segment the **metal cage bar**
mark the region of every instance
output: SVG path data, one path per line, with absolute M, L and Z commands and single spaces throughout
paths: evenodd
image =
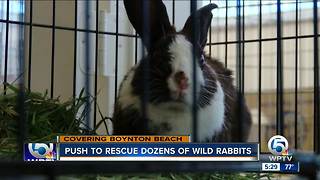
M 320 107 L 319 105 L 320 101 L 319 99 L 320 97 L 319 92 L 320 94 L 319 87 L 320 83 L 319 82 L 319 55 L 318 38 L 317 33 L 318 35 L 318 2 L 317 0 L 313 0 L 313 24 L 314 38 L 313 36 L 314 44 L 314 93 L 314 151 L 318 154 L 320 154 L 320 133 L 319 129 L 320 125 Z
M 172 24 L 174 27 L 175 23 L 175 0 L 172 0 Z
M 244 86 L 245 82 L 245 61 L 245 42 L 242 42 L 242 46 L 241 59 L 241 65 L 240 70 L 241 68 L 241 74 L 240 79 L 241 77 L 241 84 L 240 82 L 241 88 L 240 93 L 241 95 L 239 103 L 240 112 L 240 116 L 239 123 L 240 121 L 239 132 L 240 137 L 239 141 L 244 141 L 243 138 L 243 131 L 244 133 L 243 124 L 243 116 L 244 112 L 243 103 L 245 102 L 244 99 L 245 90 Z M 245 1 L 243 0 L 242 3 L 242 23 L 241 21 L 242 27 L 241 25 L 242 31 L 242 40 L 245 40 Z
M 7 5 L 6 14 L 6 30 L 5 34 L 6 32 L 5 45 L 5 58 L 4 75 L 4 94 L 6 94 L 7 84 L 6 86 L 7 80 L 8 64 L 8 53 L 9 37 L 9 9 L 10 9 L 9 7 L 10 3 L 9 5 L 9 0 L 7 0 L 7 4 L 5 5 Z
M 33 21 L 33 0 L 30 0 L 30 7 L 29 11 L 30 11 L 29 15 L 30 20 L 29 33 L 29 41 L 28 54 L 29 52 L 28 61 L 28 90 L 32 89 L 31 88 L 31 80 L 32 76 L 31 78 L 32 72 L 31 74 L 32 68 L 32 37 L 33 25 L 32 27 Z
M 91 81 L 89 75 L 90 69 L 90 65 L 91 51 L 90 46 L 91 38 L 89 32 L 86 32 L 85 35 L 85 43 L 86 41 L 85 50 L 85 97 L 90 97 L 91 87 Z M 85 126 L 86 130 L 90 131 L 92 126 L 91 119 L 90 100 L 89 98 L 86 98 L 85 109 L 86 116 L 85 117 Z M 86 1 L 85 4 L 85 28 L 88 29 L 90 28 L 90 13 L 91 5 L 90 1 Z
M 210 25 L 209 30 L 209 56 L 212 57 L 212 44 L 211 46 L 212 42 L 212 25 Z M 212 3 L 212 0 L 208 1 L 211 3 Z
M 295 108 L 294 106 L 295 112 L 294 118 L 295 126 L 294 132 L 295 136 L 295 149 L 298 149 L 298 118 L 297 120 L 298 112 L 298 44 L 299 42 L 297 37 L 298 35 L 298 10 L 299 6 L 298 1 L 296 1 L 295 8 L 295 34 L 296 38 L 295 39 Z
M 73 65 L 73 98 L 76 98 L 76 88 L 77 72 L 77 49 L 78 45 L 77 47 L 78 39 L 77 41 L 78 35 L 78 31 L 74 31 L 74 52 L 73 56 L 74 54 Z M 78 25 L 78 0 L 75 0 L 75 6 L 74 10 L 75 12 L 74 17 L 75 15 L 74 20 L 74 28 L 77 29 Z
M 52 0 L 53 11 L 52 20 L 52 34 L 51 39 L 52 37 L 51 52 L 51 79 L 50 84 L 51 82 L 50 89 L 50 97 L 53 98 L 54 92 L 54 79 L 55 72 L 54 74 L 55 68 L 55 40 L 56 24 L 56 0 Z
M 21 25 L 37 27 L 46 28 L 52 28 L 52 25 L 48 25 L 35 23 L 31 24 L 28 22 L 23 22 L 19 21 L 9 20 L 0 19 L 0 23 L 5 23 Z M 248 39 L 246 40 L 236 40 L 224 42 L 225 41 L 219 42 L 208 43 L 205 45 L 216 45 L 235 44 L 244 42 L 247 43 L 254 42 L 258 42 L 261 40 L 257 39 Z M 61 30 L 74 31 L 88 33 L 95 33 L 95 30 L 86 29 L 80 28 L 64 27 L 60 26 L 55 26 L 56 28 L 56 30 Z M 118 35 L 116 32 L 100 31 L 97 33 L 104 35 L 112 35 L 116 36 L 117 35 L 121 37 L 128 37 L 133 38 L 138 37 L 137 35 L 121 33 L 119 31 Z M 298 39 L 307 38 L 312 38 L 315 36 L 313 35 L 299 35 L 298 37 L 294 36 L 283 36 L 282 39 L 283 40 L 293 39 L 298 38 Z M 261 41 L 273 41 L 277 40 L 277 38 L 262 38 Z M 320 36 L 319 32 L 318 35 L 319 36 Z
M 236 38 L 239 43 L 236 44 L 236 75 L 237 73 L 236 81 L 237 79 L 236 85 L 238 92 L 237 91 L 238 97 L 237 97 L 239 108 L 237 113 L 239 118 L 237 122 L 237 127 L 240 127 L 237 129 L 238 137 L 238 141 L 241 141 L 242 133 L 243 135 L 242 128 L 242 107 L 241 107 L 243 100 L 243 90 L 242 86 L 243 80 L 242 82 L 243 75 L 242 71 L 243 57 L 245 56 L 242 56 L 243 50 L 243 43 L 244 41 L 242 31 L 243 30 L 242 28 L 241 9 L 241 0 L 237 0 L 236 3 L 237 3 L 236 14 Z
M 98 30 L 99 32 L 99 2 L 100 1 L 96 0 L 96 25 L 95 42 L 95 67 L 94 84 L 94 99 L 97 100 L 98 82 L 98 61 L 99 39 L 99 35 Z M 94 117 L 93 118 L 93 125 L 95 126 L 97 122 L 97 116 L 96 118 L 97 110 L 97 102 L 96 102 L 94 103 L 93 104 L 94 108 L 93 113 Z
M 243 42 L 242 43 L 242 48 L 241 57 L 242 55 L 241 60 L 242 60 L 241 65 L 241 82 L 242 82 L 241 85 L 241 92 L 243 96 L 244 94 L 244 89 L 245 79 L 244 75 L 245 76 L 244 72 L 245 66 L 245 44 L 247 43 Z M 241 30 L 242 35 L 242 40 L 245 40 L 245 1 L 243 0 L 242 3 L 242 23 L 241 21 L 242 27 L 241 25 L 242 31 Z M 241 125 L 243 123 L 240 121 Z M 239 106 L 242 108 L 242 105 Z M 243 119 L 239 119 L 241 120 Z M 242 110 L 241 111 L 242 113 Z M 241 127 L 242 129 L 242 126 Z
M 135 40 L 135 50 L 134 55 L 135 53 L 134 57 L 135 55 L 134 62 L 136 65 L 138 61 L 138 46 L 137 48 L 138 44 L 138 41 L 137 32 L 135 32 L 135 37 L 136 35 Z
M 225 42 L 229 41 L 228 40 L 228 17 L 227 19 L 228 15 L 228 1 L 226 0 L 225 3 L 225 10 L 226 8 L 225 17 L 226 15 L 225 22 Z M 228 65 L 228 45 L 229 44 L 225 43 L 225 66 L 227 69 Z M 211 26 L 210 27 L 211 29 Z M 211 45 L 211 42 L 210 43 Z
M 283 61 L 282 63 L 283 60 L 282 55 L 283 57 L 282 50 L 282 29 L 281 8 L 281 4 L 280 0 L 277 0 L 277 47 L 277 91 L 276 102 L 277 100 L 276 107 L 276 118 L 277 122 L 276 133 L 280 135 L 283 135 L 283 129 L 284 125 L 283 120 Z
M 26 115 L 25 108 L 25 77 L 24 70 L 25 66 L 24 41 L 25 28 L 21 25 L 20 24 L 18 28 L 18 33 L 20 38 L 18 43 L 19 45 L 18 70 L 19 83 L 18 88 L 19 86 L 19 91 L 17 101 L 17 111 L 19 114 L 19 120 L 18 129 L 19 127 L 18 136 L 18 142 L 19 148 L 18 146 L 18 151 L 22 156 L 23 152 L 23 148 L 25 141 L 27 138 L 27 124 L 25 116 Z M 23 19 L 23 15 L 19 14 L 19 19 Z
M 52 25 L 42 24 L 37 23 L 33 23 L 21 21 L 12 20 L 0 19 L 0 23 L 7 23 L 7 22 L 11 24 L 24 25 L 29 26 L 31 25 L 35 27 L 48 28 L 52 29 L 53 27 Z M 96 31 L 97 30 L 93 30 L 84 28 L 76 28 L 61 26 L 56 25 L 55 28 L 56 30 L 60 30 L 75 31 L 87 33 L 95 33 Z M 130 34 L 120 33 L 105 31 L 100 31 L 97 33 L 107 35 L 112 35 L 117 36 L 115 35 L 126 37 L 131 37 L 133 38 L 137 36 Z
M 287 5 L 294 4 L 297 2 L 295 1 L 284 1 L 280 3 L 283 5 Z M 271 2 L 270 0 L 270 3 L 266 3 L 266 2 L 261 5 L 266 6 L 276 5 L 278 3 L 275 1 Z M 245 6 L 248 7 L 255 7 L 260 5 L 254 4 L 249 4 Z M 302 4 L 305 3 L 310 1 L 305 1 L 297 0 L 298 2 L 298 4 Z M 229 4 L 229 8 L 235 8 L 238 6 L 234 5 L 235 6 L 230 5 Z M 219 6 L 219 8 L 224 8 L 227 6 Z M 243 0 L 246 1 L 248 0 Z
M 262 36 L 262 0 L 259 0 L 259 25 L 258 23 L 259 28 L 259 32 L 258 39 L 259 39 L 258 44 L 258 141 L 261 145 L 261 103 L 261 90 L 262 72 L 262 40 L 261 42 Z
M 258 41 L 264 42 L 271 41 L 275 41 L 277 40 L 276 36 L 275 38 L 269 38 L 255 39 L 239 40 L 230 41 L 226 42 L 215 42 L 210 44 L 212 45 L 216 45 L 233 44 L 245 43 L 260 42 Z M 288 36 L 282 37 L 282 40 L 286 40 L 298 38 L 301 39 L 308 38 L 312 38 L 315 36 L 313 35 L 298 35 L 300 36 L 295 37 L 297 36 Z M 318 38 L 320 35 L 320 34 L 318 34 Z M 207 45 L 210 45 L 208 42 Z
M 192 97 L 192 136 L 193 142 L 197 142 L 196 141 L 198 137 L 198 126 L 197 122 L 198 116 L 197 118 L 198 113 L 196 101 L 197 101 L 197 93 L 196 95 L 197 89 L 197 72 L 196 65 L 197 67 L 196 56 L 196 48 L 197 47 L 193 46 L 192 51 L 192 56 L 193 54 L 192 61 L 193 59 L 192 70 L 193 77 L 192 78 L 193 82 Z M 194 45 L 195 44 L 196 44 L 197 38 L 199 33 L 198 30 L 199 22 L 197 21 L 195 16 L 192 16 L 192 26 L 193 24 L 192 31 L 192 35 L 191 39 Z M 197 9 L 197 1 L 193 0 L 190 0 L 190 14 L 193 14 Z
M 119 37 L 118 33 L 119 31 L 119 23 L 118 25 L 119 19 L 119 0 L 116 0 L 116 26 L 115 47 L 116 45 L 115 52 L 115 95 L 114 100 L 115 104 L 117 100 L 118 80 L 118 53 Z

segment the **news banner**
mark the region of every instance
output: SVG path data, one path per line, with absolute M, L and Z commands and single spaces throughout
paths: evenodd
M 259 143 L 192 143 L 189 136 L 58 136 L 55 143 L 26 143 L 24 146 L 24 160 L 27 161 L 231 161 L 238 161 L 249 162 L 254 161 L 259 162 Z M 295 173 L 299 172 L 299 162 L 295 162 L 292 157 L 288 152 L 288 141 L 282 136 L 277 135 L 270 138 L 268 144 L 268 148 L 272 155 L 269 156 L 269 162 L 261 162 L 261 171 L 270 172 L 276 172 Z

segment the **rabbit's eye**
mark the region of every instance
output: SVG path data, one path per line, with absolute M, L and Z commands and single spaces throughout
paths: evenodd
M 202 69 L 205 63 L 205 58 L 203 54 L 202 54 L 200 58 L 200 66 Z

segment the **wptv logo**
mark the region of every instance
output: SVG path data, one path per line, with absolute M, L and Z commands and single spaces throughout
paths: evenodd
M 27 161 L 52 161 L 56 160 L 57 155 L 56 152 L 56 144 L 52 143 L 28 143 L 24 145 L 24 160 Z
M 288 162 L 292 161 L 292 156 L 288 151 L 288 146 L 289 148 L 288 142 L 286 138 L 280 135 L 276 135 L 272 137 L 271 137 L 268 142 L 268 147 L 269 151 L 274 155 L 269 156 L 269 160 L 272 162 Z

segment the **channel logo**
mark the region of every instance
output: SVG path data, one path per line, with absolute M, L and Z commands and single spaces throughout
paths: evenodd
M 284 156 L 289 155 L 288 152 L 288 142 L 286 138 L 280 135 L 276 135 L 272 137 L 271 137 L 268 142 L 268 148 L 270 152 L 274 155 L 280 155 Z
M 24 160 L 27 161 L 52 161 L 56 160 L 56 145 L 53 143 L 28 143 L 24 145 Z

